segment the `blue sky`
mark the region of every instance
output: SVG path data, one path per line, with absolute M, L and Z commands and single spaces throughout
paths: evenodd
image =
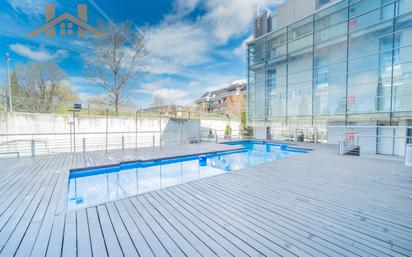
M 68 12 L 75 15 L 77 4 L 88 3 L 89 25 L 96 26 L 96 19 L 104 19 L 106 15 L 115 22 L 130 21 L 145 34 L 147 54 L 143 62 L 147 72 L 144 76 L 136 77 L 129 83 L 127 95 L 130 100 L 143 106 L 151 105 L 155 96 L 161 98 L 167 103 L 187 105 L 206 91 L 223 87 L 236 80 L 244 80 L 246 76 L 245 51 L 244 46 L 250 34 L 250 19 L 252 12 L 252 6 L 256 4 L 274 10 L 277 1 L 259 0 L 152 0 L 148 1 L 138 0 L 95 0 L 95 6 L 87 0 L 80 1 L 72 0 L 47 1 L 43 0 L 1 0 L 0 5 L 0 52 L 3 57 L 7 51 L 12 56 L 11 68 L 29 62 L 56 61 L 68 74 L 67 82 L 85 101 L 90 97 L 103 95 L 104 91 L 90 81 L 84 71 L 82 55 L 91 49 L 87 40 L 79 37 L 57 37 L 51 38 L 40 36 L 29 39 L 26 35 L 43 24 L 46 3 L 56 3 L 56 16 Z M 5 62 L 0 67 L 1 84 L 5 81 Z

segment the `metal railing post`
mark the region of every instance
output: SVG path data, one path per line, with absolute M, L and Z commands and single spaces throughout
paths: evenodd
M 152 136 L 152 147 L 155 148 L 155 136 L 153 131 Z
M 86 140 L 83 136 L 82 143 L 83 153 L 86 152 Z
M 126 149 L 125 148 L 125 144 L 124 135 L 122 135 L 121 139 L 122 143 L 121 141 L 122 145 L 122 150 Z
M 35 142 L 34 138 L 32 138 L 31 143 L 31 151 L 32 157 L 35 157 L 36 153 L 35 152 Z

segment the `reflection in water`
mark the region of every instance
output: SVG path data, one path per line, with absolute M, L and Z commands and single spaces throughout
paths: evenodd
M 75 172 L 70 175 L 67 209 L 73 209 L 123 198 L 154 190 L 168 187 L 195 180 L 249 167 L 262 163 L 287 157 L 291 153 L 286 151 L 280 151 L 279 146 L 273 145 L 256 144 L 246 143 L 247 150 L 225 153 L 197 156 L 181 159 L 171 160 L 158 163 L 154 162 L 149 164 L 135 164 L 133 168 L 121 169 L 108 169 L 105 171 L 98 170 L 85 172 Z

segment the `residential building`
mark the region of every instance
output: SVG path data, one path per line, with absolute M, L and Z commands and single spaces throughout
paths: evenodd
M 257 133 L 285 129 L 297 129 L 311 127 L 323 129 L 333 125 L 374 125 L 401 126 L 412 125 L 412 0 L 288 0 L 277 8 L 276 14 L 263 13 L 264 18 L 271 19 L 268 28 L 255 30 L 255 37 L 248 45 L 248 86 L 247 109 L 248 120 Z M 262 36 L 260 31 L 267 31 Z M 265 23 L 255 22 L 260 25 Z
M 196 101 L 196 105 L 203 111 L 211 113 L 223 113 L 235 116 L 239 116 L 241 112 L 246 109 L 246 82 L 236 82 L 229 86 L 221 89 L 207 92 L 203 95 Z

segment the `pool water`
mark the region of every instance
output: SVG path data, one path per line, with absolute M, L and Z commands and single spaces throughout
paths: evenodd
M 72 171 L 69 176 L 68 194 L 67 201 L 67 209 L 70 210 L 136 195 L 146 192 L 168 187 L 203 178 L 230 172 L 297 154 L 305 153 L 305 150 L 298 150 L 289 148 L 285 145 L 281 145 L 262 142 L 234 142 L 227 144 L 244 146 L 245 149 L 227 152 L 222 152 L 213 154 L 199 155 L 154 161 L 129 163 L 103 168 L 90 169 L 78 171 Z

